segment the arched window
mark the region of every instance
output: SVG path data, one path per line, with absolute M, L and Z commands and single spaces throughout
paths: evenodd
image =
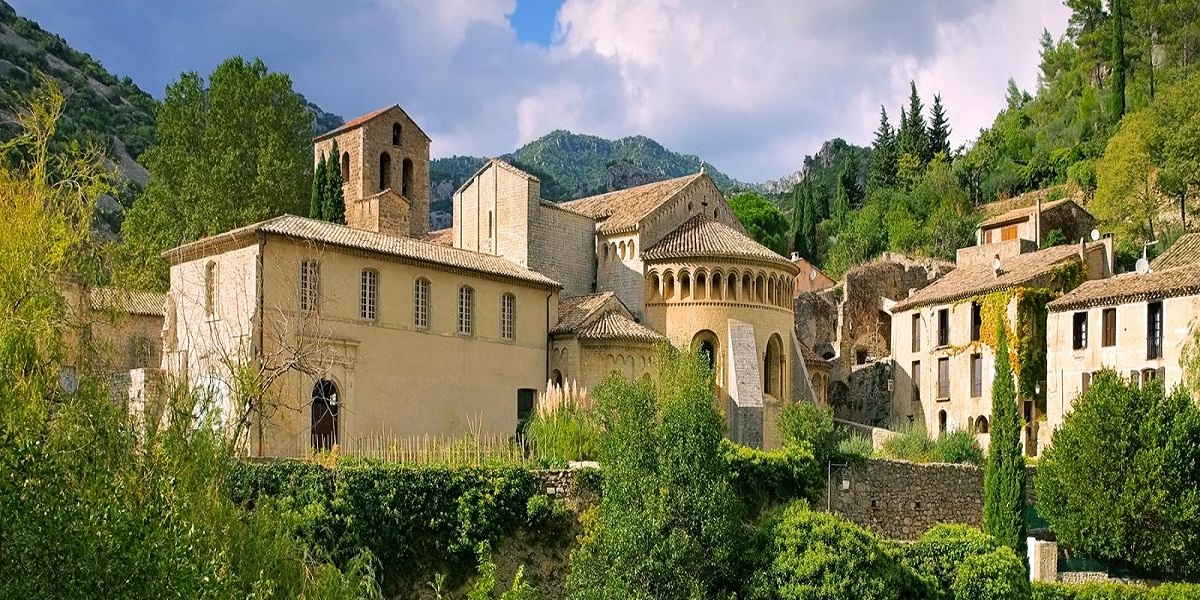
M 378 279 L 379 275 L 378 271 L 371 269 L 363 269 L 361 273 L 360 296 L 360 318 L 373 321 L 377 319 Z
M 560 370 L 554 369 L 552 373 L 552 382 L 554 386 L 561 388 L 563 385 L 563 376 Z
M 947 430 L 947 414 L 945 410 L 940 410 L 938 414 L 938 428 L 939 434 L 944 434 Z
M 394 123 L 392 126 L 392 146 L 400 146 L 402 142 L 402 126 L 398 123 Z
M 204 299 L 205 314 L 209 316 L 213 315 L 215 311 L 216 293 L 216 265 L 215 261 L 209 261 L 205 267 L 205 277 L 204 281 L 205 287 L 205 301 Z
M 419 278 L 414 281 L 413 304 L 413 324 L 415 328 L 421 329 L 425 329 L 429 328 L 430 318 L 430 289 L 431 285 L 429 280 L 424 278 Z
M 632 239 L 628 243 L 628 254 L 631 259 L 636 257 L 635 250 L 635 243 Z
M 405 158 L 402 163 L 402 178 L 401 195 L 407 198 L 411 195 L 412 190 L 414 165 L 411 159 Z
M 338 417 L 339 408 L 337 387 L 333 382 L 322 378 L 313 385 L 311 397 L 311 420 L 310 439 L 312 448 L 319 451 L 329 450 L 338 443 L 339 428 Z
M 782 340 L 778 334 L 774 334 L 768 341 L 764 358 L 764 392 L 778 399 L 783 398 L 784 388 L 783 390 L 784 360 L 782 349 Z
M 692 298 L 691 291 L 691 280 L 690 273 L 685 271 L 680 274 L 680 285 L 681 289 L 680 296 L 680 300 L 688 300 Z
M 987 434 L 989 433 L 989 424 L 988 420 L 985 416 L 981 416 L 976 420 L 974 429 L 976 433 Z
M 651 301 L 659 301 L 662 299 L 661 280 L 657 272 L 655 272 L 650 274 L 648 296 Z
M 708 299 L 708 276 L 702 271 L 696 274 L 694 295 L 695 299 L 700 300 Z
M 340 161 L 340 167 L 341 177 L 343 182 L 348 182 L 349 178 L 350 162 L 350 157 L 348 152 L 343 152 Z
M 709 296 L 714 300 L 722 300 L 724 299 L 722 291 L 722 287 L 724 279 L 724 275 L 720 271 L 713 273 L 710 277 L 710 284 L 711 288 Z
M 466 285 L 460 285 L 459 290 L 458 315 L 458 333 L 464 335 L 472 335 L 474 322 L 474 289 Z
M 745 302 L 751 302 L 754 300 L 753 285 L 753 279 L 750 273 L 743 274 L 742 285 L 742 289 L 739 295 L 740 299 Z
M 299 299 L 300 310 L 306 312 L 317 312 L 319 308 L 319 290 L 320 268 L 319 262 L 314 259 L 304 259 L 301 264 L 300 274 Z
M 624 241 L 620 241 L 618 248 L 618 255 L 620 259 L 624 260 L 626 257 L 626 244 Z
M 379 191 L 385 190 L 391 187 L 391 156 L 386 152 L 380 153 L 379 162 Z
M 671 272 L 667 272 L 663 278 L 663 296 L 664 300 L 672 300 L 675 295 L 675 282 L 673 274 Z
M 715 333 L 709 330 L 702 330 L 693 337 L 692 344 L 692 349 L 697 352 L 711 370 L 715 372 L 717 368 L 717 364 L 719 341 Z
M 728 276 L 728 282 L 725 290 L 726 300 L 733 301 L 738 300 L 738 277 L 735 272 L 731 272 Z
M 765 295 L 766 292 L 765 287 L 765 280 L 764 276 L 760 274 L 756 279 L 754 284 L 755 290 L 755 300 L 761 304 L 766 302 Z
M 516 296 L 510 293 L 504 293 L 501 298 L 501 309 L 500 330 L 501 338 L 510 341 L 515 339 L 515 312 Z

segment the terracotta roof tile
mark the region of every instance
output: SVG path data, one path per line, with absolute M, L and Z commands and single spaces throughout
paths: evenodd
M 1182 236 L 1164 252 L 1153 260 L 1150 264 L 1152 270 L 1159 271 L 1200 262 L 1200 233 L 1189 233 Z
M 255 232 L 369 252 L 415 262 L 460 269 L 498 277 L 524 281 L 546 287 L 561 288 L 559 283 L 537 272 L 527 269 L 500 257 L 436 244 L 414 239 L 360 230 L 337 224 L 290 215 L 285 215 L 187 244 L 168 251 L 163 256 L 175 261 L 192 252 L 205 252 L 227 240 L 232 240 Z
M 702 257 L 713 257 L 756 260 L 776 264 L 794 274 L 799 271 L 795 264 L 733 228 L 704 214 L 700 214 L 693 217 L 665 236 L 641 255 L 644 260 L 676 259 Z
M 806 345 L 802 343 L 798 343 L 803 358 L 806 364 L 811 364 L 829 366 L 830 362 L 818 354 Z
M 126 289 L 111 287 L 94 287 L 89 290 L 89 303 L 92 310 L 113 310 L 124 313 L 162 317 L 165 313 L 165 304 L 166 298 L 164 294 L 140 290 Z
M 687 186 L 701 177 L 707 177 L 702 172 L 680 177 L 560 203 L 560 207 L 582 214 L 601 222 L 599 232 L 603 234 L 616 233 L 634 228 L 638 223 L 655 209 Z
M 1200 294 L 1200 262 L 1145 274 L 1127 273 L 1111 278 L 1086 282 L 1071 292 L 1049 303 L 1048 308 L 1052 311 L 1061 311 L 1093 306 L 1112 305 L 1158 299 Z
M 453 228 L 450 227 L 428 232 L 420 238 L 423 242 L 444 246 L 453 246 Z
M 611 310 L 604 313 L 576 333 L 578 337 L 585 340 L 621 340 L 652 343 L 665 340 L 664 336 L 636 322 L 618 310 Z
M 1002 272 L 997 276 L 989 264 L 971 264 L 959 266 L 928 286 L 916 292 L 907 299 L 896 304 L 894 310 L 898 311 L 926 305 L 948 303 L 978 295 L 1017 287 L 1031 282 L 1051 272 L 1054 267 L 1068 261 L 1079 261 L 1079 246 L 1071 244 L 1047 248 L 1039 251 L 1017 255 L 1002 261 Z M 1101 245 L 1097 243 L 1088 245 L 1088 250 Z
M 559 304 L 559 322 L 550 333 L 573 333 L 580 329 L 594 313 L 613 300 L 619 301 L 613 292 L 602 293 L 562 298 Z

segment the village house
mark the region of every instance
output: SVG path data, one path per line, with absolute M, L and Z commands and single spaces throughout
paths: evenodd
M 1005 317 L 1010 331 L 1010 352 L 1022 341 L 1016 338 L 1021 332 L 1034 331 L 1028 343 L 1045 344 L 1045 337 L 1036 332 L 1045 325 L 1037 322 L 1036 311 L 1020 310 L 1021 297 L 1039 291 L 1050 294 L 1068 291 L 1084 280 L 1108 278 L 1111 274 L 1111 238 L 1092 243 L 1067 244 L 1038 250 L 1034 241 L 1019 238 L 959 249 L 955 269 L 937 281 L 892 307 L 893 320 L 892 335 L 892 423 L 898 425 L 908 422 L 919 422 L 935 435 L 955 430 L 973 431 L 983 446 L 987 445 L 991 416 L 991 391 L 995 358 L 993 341 L 996 324 L 985 319 L 986 305 Z M 1039 421 L 1045 420 L 1045 411 L 1036 395 L 1046 390 L 1040 381 L 1032 382 L 1035 394 L 1019 394 L 1020 414 L 1025 424 L 1023 442 L 1027 454 L 1035 456 L 1048 441 L 1049 435 L 1039 435 Z
M 1077 242 L 1087 237 L 1096 225 L 1096 219 L 1071 198 L 1062 198 L 1044 202 L 1045 190 L 1037 190 L 1007 202 L 1023 204 L 1029 202 L 1033 204 L 1003 211 L 981 222 L 976 233 L 976 245 L 994 244 L 1017 239 L 1031 240 L 1037 248 L 1049 245 L 1051 235 L 1061 236 L 1058 242 Z
M 1192 233 L 1182 237 L 1166 252 L 1150 262 L 1148 272 L 1125 273 L 1103 281 L 1087 282 L 1048 305 L 1048 426 L 1057 429 L 1079 395 L 1086 391 L 1094 373 L 1104 368 L 1113 369 L 1137 384 L 1159 379 L 1168 390 L 1182 383 L 1181 355 L 1185 344 L 1191 340 L 1195 317 L 1200 311 L 1200 234 Z
M 285 215 L 168 250 L 171 286 L 163 305 L 162 367 L 170 378 L 210 392 L 224 415 L 243 410 L 230 404 L 248 371 L 268 384 L 273 409 L 255 417 L 246 453 L 262 456 L 289 456 L 380 436 L 512 434 L 547 384 L 592 387 L 614 371 L 636 379 L 649 372 L 655 344 L 665 342 L 702 352 L 716 372 L 716 404 L 727 414 L 731 438 L 753 446 L 776 446 L 775 416 L 787 402 L 814 398 L 810 365 L 819 373 L 822 359 L 797 343 L 792 305 L 798 266 L 752 240 L 705 172 L 557 204 L 541 199 L 539 179 L 500 160 L 490 160 L 454 194 L 453 227 L 428 233 L 429 139 L 399 106 L 372 112 L 315 139 L 314 162 L 337 147 L 346 204 L 346 226 Z

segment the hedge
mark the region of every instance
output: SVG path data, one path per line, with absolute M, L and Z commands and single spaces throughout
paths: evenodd
M 1151 587 L 1127 584 L 1102 582 L 1073 584 L 1033 582 L 1032 587 L 1032 599 L 1037 600 L 1193 600 L 1200 599 L 1200 584 L 1172 583 Z

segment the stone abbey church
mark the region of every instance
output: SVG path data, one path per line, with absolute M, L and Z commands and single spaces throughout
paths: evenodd
M 614 371 L 635 379 L 648 372 L 658 342 L 701 351 L 716 373 L 716 402 L 727 417 L 730 438 L 752 445 L 776 445 L 775 416 L 784 403 L 814 398 L 812 383 L 824 361 L 799 344 L 794 334 L 793 295 L 798 266 L 752 240 L 705 172 L 557 204 L 541 199 L 539 179 L 500 160 L 491 160 L 454 193 L 452 228 L 428 232 L 430 137 L 397 105 L 355 119 L 315 139 L 314 161 L 337 145 L 346 201 L 346 226 L 286 215 L 183 245 L 164 254 L 170 264 L 170 290 L 164 302 L 161 364 L 166 376 L 227 395 L 239 369 L 249 368 L 267 382 L 276 408 L 252 426 L 249 454 L 291 457 L 312 448 L 381 436 L 482 433 L 512 434 L 548 384 L 593 387 Z

